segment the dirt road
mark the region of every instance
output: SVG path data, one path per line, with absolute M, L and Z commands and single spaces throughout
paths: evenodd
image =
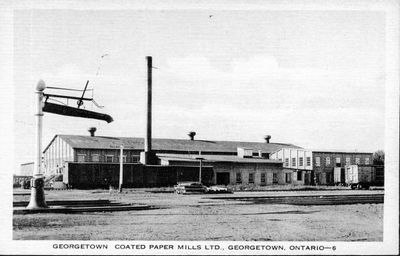
M 216 240 L 277 241 L 319 241 L 383 241 L 383 204 L 316 205 L 297 205 L 262 203 L 256 203 L 252 201 L 213 199 L 217 195 L 178 195 L 171 193 L 151 193 L 144 190 L 125 190 L 123 194 L 114 193 L 110 194 L 106 191 L 89 191 L 73 190 L 71 191 L 46 191 L 46 200 L 79 199 L 107 199 L 140 204 L 147 204 L 159 207 L 153 210 L 99 213 L 15 215 L 13 219 L 14 225 L 14 239 L 24 239 L 35 240 L 39 239 L 76 240 Z M 333 191 L 311 192 L 303 191 L 299 192 L 237 192 L 233 196 L 316 195 L 323 196 L 357 194 L 363 195 L 381 193 L 376 191 Z M 25 201 L 30 197 L 26 196 L 14 196 L 14 201 Z

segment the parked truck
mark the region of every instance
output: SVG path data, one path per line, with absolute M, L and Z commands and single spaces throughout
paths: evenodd
M 370 186 L 383 186 L 384 176 L 384 170 L 383 166 L 369 165 L 348 165 L 344 167 L 345 171 L 345 184 L 351 187 L 351 189 L 363 189 L 361 188 L 369 189 Z

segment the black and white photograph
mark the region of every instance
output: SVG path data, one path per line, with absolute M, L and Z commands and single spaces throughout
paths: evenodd
M 7 2 L 0 4 L 2 40 L 1 81 L 3 142 L 1 183 L 3 192 L 1 254 L 164 255 L 271 255 L 398 254 L 399 116 L 399 2 L 390 0 L 358 1 L 151 1 L 35 1 Z

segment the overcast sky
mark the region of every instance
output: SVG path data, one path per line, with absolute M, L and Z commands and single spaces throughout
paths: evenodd
M 85 108 L 109 114 L 115 119 L 110 125 L 103 121 L 44 114 L 44 147 L 55 134 L 71 134 L 88 135 L 87 128 L 97 126 L 97 135 L 143 137 L 145 133 L 146 55 L 153 56 L 153 103 L 153 137 L 187 139 L 187 131 L 196 130 L 198 139 L 215 140 L 263 141 L 263 136 L 270 133 L 272 142 L 292 143 L 306 148 L 372 151 L 384 148 L 385 44 L 385 17 L 383 12 L 361 11 L 261 11 L 151 10 L 97 10 L 22 10 L 14 12 L 14 61 L 15 125 L 15 152 L 19 152 L 16 164 L 33 161 L 35 135 L 35 106 L 34 89 L 38 80 L 43 79 L 47 85 L 82 89 L 88 79 L 96 101 L 105 107 L 100 110 L 88 103 Z

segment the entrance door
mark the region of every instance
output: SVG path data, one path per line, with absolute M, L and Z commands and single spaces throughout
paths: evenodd
M 345 182 L 345 168 L 341 168 L 340 173 L 340 182 L 344 184 Z
M 224 172 L 222 173 L 217 173 L 216 176 L 216 181 L 217 185 L 228 185 L 230 182 L 230 173 L 228 172 Z
M 306 174 L 305 172 L 304 179 L 304 184 L 306 185 L 310 185 L 311 183 L 311 173 L 307 172 Z

